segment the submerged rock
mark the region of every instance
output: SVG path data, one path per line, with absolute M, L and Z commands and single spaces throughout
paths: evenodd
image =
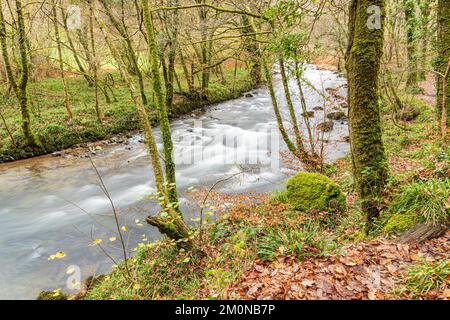
M 318 210 L 332 212 L 343 212 L 346 208 L 346 198 L 340 187 L 337 184 L 327 177 L 317 173 L 300 173 L 288 180 L 286 195 L 289 203 L 293 209 L 301 211 Z
M 245 93 L 245 97 L 248 98 L 252 98 L 255 96 L 251 93 L 247 93 L 246 95 Z
M 308 111 L 310 112 L 305 112 L 301 114 L 303 116 L 301 117 L 308 118 L 313 118 L 315 116 L 315 112 L 313 111 Z
M 337 120 L 335 121 L 342 120 L 347 120 L 347 118 L 346 113 L 345 113 L 341 111 L 337 111 L 337 112 L 328 113 L 327 118 L 331 120 Z
M 313 110 L 318 111 L 323 111 L 324 109 L 324 108 L 320 106 L 317 106 L 313 108 Z
M 332 121 L 325 121 L 327 122 L 320 123 L 317 127 L 317 129 L 323 132 L 331 132 L 334 128 L 334 122 Z

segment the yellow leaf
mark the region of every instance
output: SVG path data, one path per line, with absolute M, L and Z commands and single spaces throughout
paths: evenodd
M 127 232 L 127 227 L 126 226 L 122 226 L 121 229 L 122 232 Z
M 112 237 L 110 238 L 109 239 L 110 242 L 114 242 L 118 239 L 116 237 Z
M 70 275 L 74 273 L 75 272 L 75 268 L 73 267 L 69 267 L 66 272 L 66 274 Z
M 53 291 L 53 297 L 55 298 L 60 296 L 61 294 L 61 289 L 57 289 Z
M 54 260 L 61 259 L 67 256 L 66 255 L 64 252 L 59 252 L 57 253 L 49 256 L 48 260 Z
M 102 239 L 95 239 L 92 243 L 91 245 L 93 246 L 100 245 L 102 243 Z

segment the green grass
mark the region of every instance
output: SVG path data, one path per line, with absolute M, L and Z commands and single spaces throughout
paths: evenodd
M 390 211 L 395 214 L 404 213 L 404 214 L 413 213 L 417 215 L 422 220 L 428 223 L 433 224 L 442 223 L 447 221 L 449 216 L 449 211 L 447 207 L 447 202 L 450 196 L 450 179 L 448 178 L 443 180 L 435 179 L 424 181 L 413 182 L 403 187 L 400 193 L 395 198 L 390 207 Z
M 15 148 L 5 129 L 3 122 L 0 122 L 0 162 L 17 160 L 45 153 L 51 153 L 83 143 L 106 139 L 118 134 L 131 132 L 139 129 L 140 125 L 136 109 L 130 98 L 128 90 L 118 75 L 114 73 L 113 75 L 116 84 L 113 90 L 117 100 L 108 104 L 104 95 L 100 92 L 100 106 L 104 119 L 101 125 L 97 120 L 94 104 L 95 98 L 94 88 L 90 88 L 82 77 L 68 77 L 68 83 L 71 107 L 74 115 L 74 123 L 70 126 L 68 116 L 63 104 L 63 86 L 60 78 L 50 78 L 31 83 L 29 88 L 30 106 L 32 117 L 32 128 L 43 145 L 45 150 L 38 151 L 27 149 L 21 129 L 21 118 L 14 95 L 8 96 L 0 94 L 0 106 L 8 127 L 12 133 L 17 145 Z M 190 101 L 184 100 L 174 106 L 173 117 L 187 113 L 196 108 L 234 98 L 251 89 L 247 71 L 243 69 L 238 70 L 234 92 L 233 87 L 234 68 L 225 69 L 225 78 L 229 80 L 224 84 L 219 77 L 213 76 L 208 94 L 208 101 Z M 146 81 L 147 96 L 151 103 L 153 95 L 150 82 Z M 187 84 L 182 80 L 182 90 L 187 91 Z M 155 115 L 150 115 L 152 121 L 155 122 Z
M 434 262 L 430 262 L 424 261 L 411 267 L 408 271 L 405 285 L 400 288 L 400 292 L 410 294 L 413 298 L 417 298 L 433 290 L 439 289 L 443 285 L 446 283 L 447 279 L 450 275 L 450 263 L 447 259 L 446 261 Z
M 257 240 L 257 252 L 260 259 L 267 261 L 273 261 L 279 256 L 287 256 L 294 255 L 300 260 L 306 257 L 317 257 L 324 256 L 332 252 L 337 246 L 333 239 L 322 234 L 322 227 L 315 221 L 309 220 L 297 228 L 293 228 L 289 225 L 284 225 L 266 230 Z

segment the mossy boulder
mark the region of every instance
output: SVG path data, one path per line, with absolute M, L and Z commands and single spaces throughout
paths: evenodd
M 300 173 L 288 180 L 286 194 L 287 199 L 292 208 L 296 210 L 303 211 L 316 210 L 332 212 L 344 212 L 346 208 L 346 198 L 341 189 L 337 184 L 327 177 L 316 173 Z
M 38 295 L 37 300 L 68 300 L 69 296 L 68 295 L 63 293 L 58 290 L 54 290 L 56 291 L 43 291 Z
M 399 234 L 409 230 L 413 228 L 416 224 L 420 222 L 420 219 L 417 214 L 413 213 L 399 213 L 392 216 L 384 227 L 383 229 L 384 233 L 389 234 Z

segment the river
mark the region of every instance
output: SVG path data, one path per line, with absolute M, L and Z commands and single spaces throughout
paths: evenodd
M 114 224 L 109 203 L 99 187 L 97 176 L 88 158 L 43 156 L 37 158 L 0 165 L 0 299 L 34 299 L 40 291 L 66 287 L 67 269 L 71 264 L 79 267 L 83 278 L 111 271 L 112 263 L 98 247 L 90 245 L 93 239 L 100 238 L 113 257 L 120 259 L 118 243 L 109 243 L 108 239 L 114 236 Z M 274 133 L 278 130 L 269 94 L 266 89 L 258 89 L 243 97 L 210 107 L 204 112 L 186 116 L 172 122 L 177 161 L 177 178 L 180 197 L 189 221 L 197 210 L 187 207 L 185 194 L 189 187 L 209 187 L 217 181 L 242 170 L 242 164 L 238 161 L 229 161 L 230 155 L 234 153 L 238 159 L 246 156 L 258 161 L 245 166 L 253 169 L 238 178 L 221 185 L 219 190 L 225 192 L 267 191 L 281 189 L 290 172 L 275 161 L 279 152 L 273 149 L 279 144 L 281 150 L 286 149 L 282 140 L 274 141 Z M 136 220 L 143 221 L 148 214 L 156 213 L 157 207 L 148 197 L 154 190 L 153 177 L 145 148 L 140 135 L 135 135 L 125 144 L 108 146 L 92 158 L 102 176 L 115 204 L 119 208 L 121 224 L 127 226 L 127 245 L 130 250 L 144 238 L 151 241 L 161 237 L 153 227 L 139 225 Z M 348 133 L 347 123 L 335 122 L 334 130 L 326 134 L 326 153 L 328 162 L 347 155 L 350 146 L 343 139 Z M 341 88 L 345 80 L 334 72 L 317 70 L 314 66 L 309 66 L 304 76 L 318 88 Z M 312 89 L 304 87 L 309 110 L 324 104 L 323 98 Z M 259 143 L 235 143 L 231 145 L 215 138 L 220 135 L 242 137 L 247 141 L 259 141 Z M 287 115 L 286 105 L 280 80 L 278 76 L 275 84 L 283 112 Z M 179 159 L 189 159 L 193 149 L 200 146 L 203 156 L 191 163 Z M 48 256 L 63 250 L 66 254 L 65 259 L 49 261 Z M 314 125 L 324 121 L 323 112 L 317 112 L 311 120 Z M 300 110 L 295 81 L 291 85 L 294 95 L 294 103 Z M 156 139 L 160 142 L 160 132 L 155 128 Z M 345 87 L 340 94 L 345 96 Z

